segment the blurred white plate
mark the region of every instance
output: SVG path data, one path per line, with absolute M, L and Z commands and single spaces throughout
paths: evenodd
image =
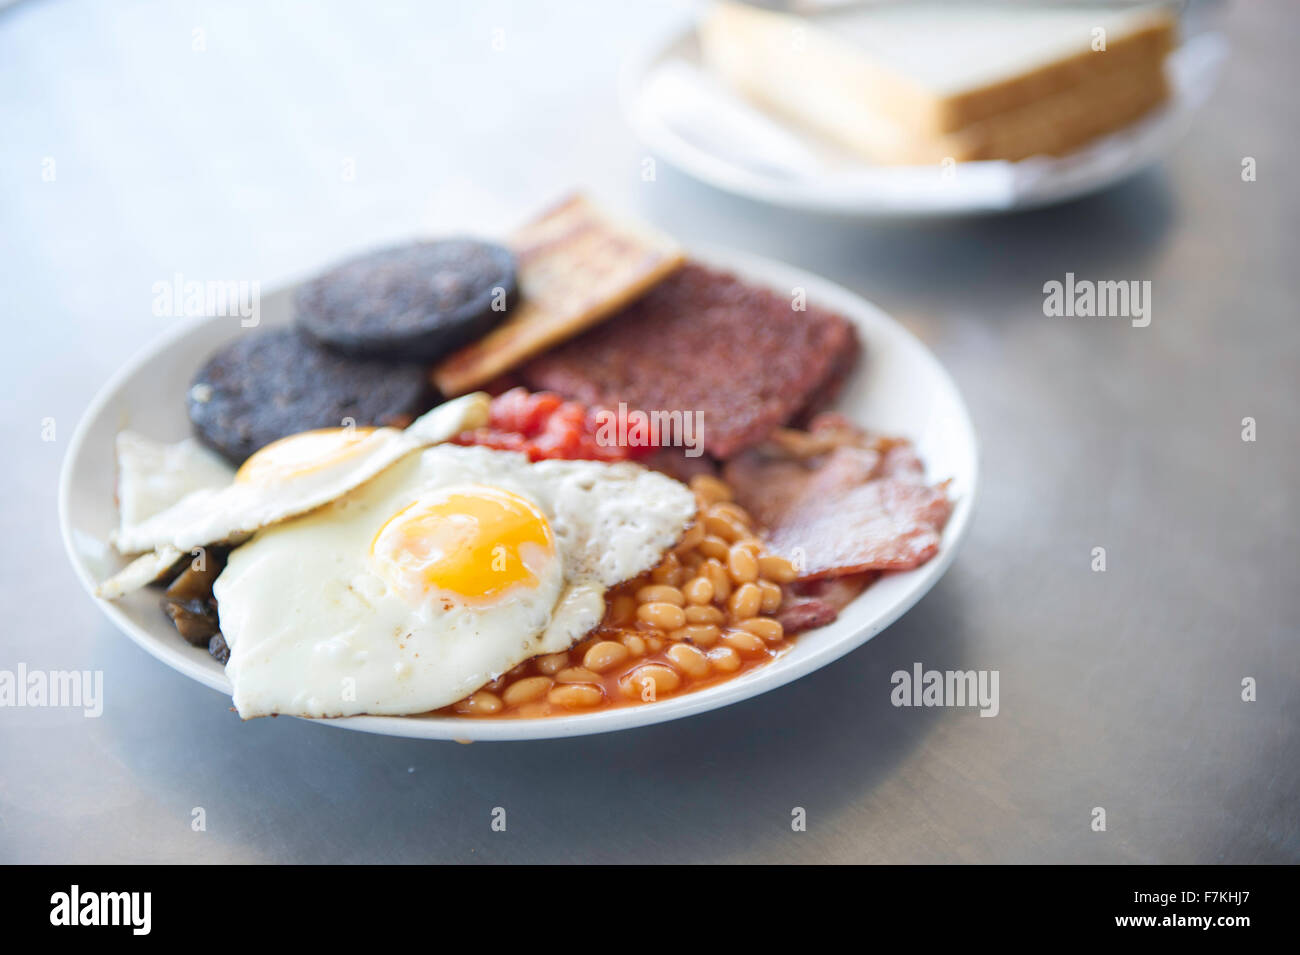
M 914 571 L 887 575 L 870 587 L 829 626 L 800 635 L 789 652 L 768 664 L 720 685 L 654 703 L 580 715 L 527 720 L 473 719 L 440 716 L 390 717 L 367 716 L 321 721 L 328 725 L 395 736 L 472 740 L 536 739 L 598 733 L 661 722 L 714 709 L 783 685 L 835 660 L 877 634 L 914 605 L 949 567 L 968 525 L 977 489 L 977 446 L 970 418 L 954 383 L 930 352 L 911 334 L 869 302 L 829 281 L 775 262 L 729 252 L 700 251 L 693 256 L 787 295 L 797 286 L 806 290 L 808 300 L 839 312 L 854 321 L 863 341 L 865 361 L 846 385 L 837 408 L 865 426 L 914 439 L 932 480 L 950 479 L 955 508 L 936 558 Z M 184 398 L 193 375 L 213 351 L 240 334 L 239 319 L 217 317 L 185 323 L 150 347 L 114 376 L 95 398 L 74 434 L 61 474 L 60 517 L 65 546 L 79 578 L 88 591 L 125 563 L 107 543 L 115 521 L 114 436 L 126 426 L 158 440 L 179 440 L 190 433 Z M 204 649 L 187 645 L 160 609 L 158 591 L 149 588 L 116 602 L 97 601 L 105 614 L 136 643 L 169 666 L 228 696 L 231 690 L 223 669 Z M 262 299 L 262 323 L 271 327 L 290 323 L 292 286 Z
M 1010 211 L 1058 203 L 1108 187 L 1138 172 L 1168 153 L 1186 130 L 1194 113 L 1210 94 L 1227 47 L 1219 34 L 1204 33 L 1188 39 L 1166 60 L 1173 93 L 1169 102 L 1136 123 L 1064 157 L 1035 157 L 1017 162 L 996 161 L 913 167 L 871 165 L 752 106 L 704 70 L 694 26 L 684 26 L 649 47 L 648 52 L 625 63 L 620 84 L 624 112 L 634 131 L 649 149 L 685 173 L 722 190 L 770 204 L 803 211 L 865 217 L 956 216 Z

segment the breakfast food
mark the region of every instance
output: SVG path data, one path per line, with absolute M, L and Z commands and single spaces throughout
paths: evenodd
M 582 196 L 573 196 L 516 232 L 508 242 L 518 258 L 522 300 L 500 327 L 442 361 L 433 371 L 433 382 L 444 395 L 457 395 L 484 385 L 521 362 L 599 322 L 635 298 L 681 265 L 684 255 L 675 242 L 644 227 L 613 219 Z
M 116 596 L 149 582 L 187 552 L 209 545 L 243 542 L 253 532 L 312 510 L 360 486 L 414 450 L 443 441 L 486 422 L 489 402 L 484 394 L 474 393 L 432 409 L 404 430 L 389 428 L 333 428 L 302 432 L 266 446 L 244 463 L 228 484 L 196 490 L 165 509 L 113 534 L 113 544 L 122 554 L 144 554 L 121 573 L 100 585 L 103 596 Z M 134 584 L 148 568 L 156 570 L 154 576 Z
M 160 604 L 181 638 L 223 664 L 241 717 L 439 714 L 459 718 L 531 719 L 648 704 L 734 679 L 786 652 L 803 631 L 827 624 L 880 575 L 919 566 L 936 554 L 951 507 L 945 484 L 932 485 L 907 441 L 878 435 L 823 409 L 856 365 L 861 350 L 852 323 L 833 311 L 698 263 L 617 229 L 577 200 L 522 232 L 519 299 L 506 324 L 484 335 L 472 379 L 492 370 L 491 392 L 473 391 L 425 411 L 425 365 L 342 356 L 292 328 L 242 335 L 208 361 L 187 398 L 197 433 L 239 465 L 236 469 L 191 439 L 168 446 L 126 431 L 117 442 L 120 522 L 110 539 L 132 562 L 100 584 L 97 595 L 113 600 L 153 583 L 165 585 Z M 352 324 L 370 337 L 407 302 L 425 302 L 425 273 L 391 250 L 335 270 L 299 296 L 299 319 L 322 300 L 362 312 Z M 482 283 L 475 254 L 445 260 L 466 270 L 464 289 Z M 405 428 L 364 422 L 418 416 Z
M 773 427 L 795 421 L 829 401 L 858 356 L 859 347 L 853 328 L 842 316 L 810 304 L 801 310 L 790 297 L 745 283 L 734 276 L 692 263 L 659 283 L 640 300 L 587 333 L 533 360 L 518 371 L 518 376 L 528 387 L 551 390 L 594 407 L 657 409 L 700 415 L 704 450 L 722 460 L 764 439 Z
M 602 440 L 602 429 L 597 415 L 584 405 L 549 392 L 531 392 L 517 386 L 495 397 L 491 403 L 488 422 L 482 426 L 465 432 L 455 438 L 456 443 L 523 452 L 530 460 L 565 459 L 615 461 L 645 458 L 656 450 L 649 438 L 643 442 Z
M 835 416 L 814 422 L 811 431 L 781 443 L 779 439 L 728 462 L 724 472 L 738 499 L 750 509 L 766 531 L 764 540 L 772 552 L 795 562 L 803 581 L 865 572 L 906 570 L 919 566 L 935 555 L 952 506 L 943 487 L 927 484 L 920 460 L 908 441 L 866 434 Z
M 213 585 L 224 568 L 227 551 L 221 547 L 212 547 L 199 559 L 191 560 L 167 587 L 162 598 L 162 607 L 182 638 L 193 645 L 211 648 L 214 639 L 224 646 L 224 639 L 221 635 L 217 604 L 213 594 Z
M 799 17 L 729 1 L 716 4 L 699 26 L 704 61 L 715 74 L 754 102 L 875 162 L 914 164 L 993 159 L 1016 160 L 1036 154 L 1060 155 L 1137 119 L 1168 98 L 1162 60 L 1174 45 L 1174 17 L 1162 7 L 1115 9 L 931 3 L 856 6 Z
M 188 494 L 200 490 L 219 487 L 229 483 L 235 471 L 223 459 L 191 438 L 172 444 L 158 442 L 126 429 L 116 436 L 116 494 L 119 518 L 117 533 L 119 538 L 129 538 L 140 523 L 173 505 Z
M 233 342 L 216 353 L 196 374 L 188 395 L 188 413 L 198 438 L 237 466 L 261 447 L 280 439 L 309 429 L 335 427 L 348 423 L 358 426 L 403 425 L 428 406 L 429 390 L 423 366 L 351 359 L 327 350 L 293 329 L 256 329 L 242 332 Z
M 286 713 L 316 717 L 421 712 L 451 704 L 531 657 L 565 651 L 601 622 L 605 590 L 652 568 L 685 531 L 695 512 L 692 494 L 677 482 L 634 465 L 579 461 L 531 461 L 513 452 L 444 445 L 408 456 L 373 481 L 311 514 L 266 530 L 232 553 L 213 590 L 230 656 L 227 671 L 241 717 Z
M 295 297 L 296 321 L 300 329 L 318 341 L 343 354 L 363 358 L 386 358 L 401 361 L 433 361 L 486 334 L 503 319 L 516 291 L 514 254 L 499 245 L 472 239 L 456 238 L 394 246 L 349 260 L 301 286 Z
M 798 633 L 828 625 L 836 619 L 840 612 L 881 576 L 880 572 L 863 572 L 808 581 L 797 581 L 786 588 L 777 618 L 787 632 Z
M 529 659 L 458 702 L 448 710 L 462 715 L 531 718 L 639 704 L 710 686 L 776 658 L 790 646 L 790 636 L 776 617 L 784 600 L 782 585 L 795 580 L 795 570 L 786 560 L 768 553 L 750 516 L 731 500 L 730 488 L 716 478 L 701 475 L 690 483 L 696 504 L 692 528 L 651 570 L 611 590 L 601 624 L 573 647 Z

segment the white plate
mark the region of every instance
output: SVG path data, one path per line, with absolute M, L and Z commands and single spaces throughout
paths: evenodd
M 1169 102 L 1135 123 L 1063 157 L 1033 157 L 1017 162 L 971 162 L 950 166 L 875 166 L 819 140 L 744 102 L 704 70 L 694 25 L 680 25 L 625 64 L 619 85 L 623 108 L 630 126 L 647 147 L 684 173 L 722 190 L 765 203 L 802 211 L 854 217 L 918 217 L 987 214 L 1056 204 L 1106 188 L 1138 172 L 1167 154 L 1186 130 L 1194 113 L 1212 91 L 1227 43 L 1218 33 L 1202 33 L 1188 39 L 1167 58 L 1166 67 L 1173 93 Z
M 842 313 L 856 324 L 864 346 L 864 362 L 846 385 L 837 408 L 862 425 L 914 439 L 932 480 L 950 479 L 955 506 L 936 557 L 919 569 L 885 576 L 870 587 L 829 626 L 800 635 L 787 654 L 740 677 L 704 690 L 653 703 L 582 715 L 526 720 L 482 720 L 436 716 L 402 717 L 365 716 L 322 721 L 328 725 L 395 736 L 472 740 L 536 739 L 597 733 L 666 721 L 714 709 L 778 687 L 827 664 L 869 640 L 913 606 L 947 570 L 969 523 L 977 485 L 977 447 L 971 421 L 954 383 L 926 347 L 876 307 L 840 286 L 794 268 L 754 257 L 708 250 L 694 253 L 695 259 L 721 267 L 789 296 L 794 288 L 805 288 L 809 301 Z M 61 474 L 60 517 L 65 544 L 76 572 L 87 590 L 124 564 L 106 541 L 117 520 L 114 499 L 114 438 L 126 426 L 158 440 L 178 440 L 190 433 L 184 398 L 194 373 L 218 347 L 240 334 L 239 319 L 218 317 L 187 322 L 147 349 L 113 377 L 95 398 L 73 437 Z M 228 696 L 231 690 L 223 669 L 204 649 L 185 644 L 160 609 L 157 591 L 147 589 L 116 602 L 98 601 L 105 614 L 140 646 L 171 667 Z M 291 287 L 263 297 L 261 323 L 271 327 L 291 322 Z

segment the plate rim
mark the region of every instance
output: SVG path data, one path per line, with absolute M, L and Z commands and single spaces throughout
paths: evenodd
M 804 284 L 812 302 L 826 297 L 852 301 L 854 311 L 887 328 L 931 366 L 931 371 L 950 394 L 961 437 L 970 446 L 970 478 L 944 530 L 940 552 L 928 563 L 901 574 L 918 575 L 914 584 L 882 613 L 789 667 L 774 670 L 758 667 L 745 680 L 728 681 L 648 706 L 622 707 L 588 714 L 530 719 L 477 720 L 415 716 L 357 716 L 306 721 L 345 729 L 393 737 L 464 741 L 509 741 L 563 738 L 612 732 L 673 721 L 730 705 L 784 686 L 840 659 L 882 632 L 915 606 L 947 572 L 967 534 L 979 494 L 980 447 L 973 421 L 956 381 L 929 348 L 905 326 L 867 298 L 837 282 L 801 268 L 747 252 L 710 244 L 686 245 L 689 259 L 732 271 L 770 288 L 792 280 Z M 230 688 L 224 674 L 203 666 L 186 654 L 184 644 L 162 640 L 134 622 L 117 603 L 93 596 L 96 582 L 75 545 L 70 518 L 73 475 L 93 423 L 127 383 L 176 342 L 226 318 L 216 316 L 188 321 L 150 340 L 99 388 L 79 420 L 61 464 L 58 494 L 59 523 L 65 551 L 83 588 L 115 627 L 158 661 L 229 698 Z M 286 283 L 267 294 L 276 295 L 293 289 Z

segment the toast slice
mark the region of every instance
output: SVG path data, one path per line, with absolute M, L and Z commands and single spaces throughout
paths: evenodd
M 504 321 L 481 339 L 443 359 L 432 371 L 432 383 L 448 398 L 479 387 L 547 349 L 578 334 L 622 308 L 684 263 L 684 253 L 675 241 L 652 230 L 612 218 L 580 194 L 574 195 L 518 230 L 507 242 L 517 256 L 520 299 Z
M 1058 153 L 1131 121 L 1166 97 L 1164 79 L 1153 76 L 1175 43 L 1175 18 L 1166 8 L 1030 7 L 991 3 L 953 5 L 924 2 L 833 10 L 805 18 L 762 10 L 726 0 L 704 17 L 698 29 L 704 61 L 715 74 L 755 103 L 880 163 L 927 162 L 933 157 L 1014 159 L 1037 153 Z M 1054 105 L 1083 102 L 1087 103 L 1053 119 Z M 1142 88 L 1129 94 L 1123 87 L 1129 80 Z
M 951 158 L 958 162 L 997 159 L 1015 161 L 1035 155 L 1064 155 L 1103 135 L 1129 125 L 1166 100 L 1170 90 L 1163 70 L 1156 66 L 1116 74 L 1103 74 L 1030 104 L 938 136 L 910 136 L 893 126 L 857 127 L 857 149 L 878 161 L 903 164 L 933 164 Z

